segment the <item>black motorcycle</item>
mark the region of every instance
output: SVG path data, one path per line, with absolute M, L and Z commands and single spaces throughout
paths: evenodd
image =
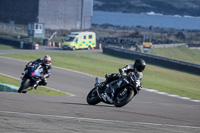
M 137 94 L 138 94 L 139 90 L 135 87 L 136 82 L 135 81 L 136 78 L 133 72 L 131 72 L 126 76 L 122 77 L 106 85 L 106 87 L 102 88 L 98 87 L 99 82 L 100 84 L 100 80 L 97 76 L 95 79 L 95 87 L 88 93 L 87 98 L 87 103 L 90 105 L 95 105 L 101 102 L 103 102 L 107 104 L 114 104 L 115 107 L 120 107 L 124 106 L 131 101 L 133 97 Z

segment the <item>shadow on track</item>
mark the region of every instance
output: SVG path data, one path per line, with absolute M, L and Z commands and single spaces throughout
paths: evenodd
M 74 103 L 64 102 L 60 102 L 63 104 L 75 105 L 86 106 L 91 106 L 96 107 L 94 106 L 99 107 L 105 107 L 110 108 L 115 106 L 107 105 L 92 105 L 81 103 Z

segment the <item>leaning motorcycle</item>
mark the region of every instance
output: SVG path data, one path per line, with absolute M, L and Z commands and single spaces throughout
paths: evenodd
M 43 73 L 43 69 L 41 65 L 39 64 L 31 64 L 33 65 L 29 66 L 28 67 L 24 72 L 23 74 L 22 72 L 22 76 L 20 82 L 20 87 L 18 91 L 18 93 L 26 93 L 34 88 L 35 89 L 37 89 L 38 84 L 41 80 L 41 76 Z
M 120 107 L 124 106 L 130 102 L 137 93 L 138 95 L 139 90 L 137 90 L 135 86 L 136 82 L 135 81 L 136 78 L 133 72 L 131 72 L 126 76 L 122 77 L 106 85 L 107 86 L 103 88 L 99 88 L 98 85 L 100 82 L 100 80 L 97 76 L 95 79 L 95 86 L 88 94 L 86 99 L 88 104 L 91 105 L 95 105 L 101 102 L 103 102 L 107 104 L 114 104 L 115 107 Z M 103 97 L 106 95 L 108 97 Z

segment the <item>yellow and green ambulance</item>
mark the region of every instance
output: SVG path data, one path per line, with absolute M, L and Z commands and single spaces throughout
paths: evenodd
M 69 49 L 73 50 L 80 49 L 89 49 L 87 50 L 94 49 L 96 46 L 96 33 L 92 32 L 72 32 L 68 35 L 68 39 L 63 39 L 62 42 L 62 48 L 65 49 Z

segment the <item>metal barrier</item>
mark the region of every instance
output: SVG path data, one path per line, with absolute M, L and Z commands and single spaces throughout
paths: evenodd
M 185 43 L 176 43 L 172 44 L 156 44 L 152 45 L 152 48 L 165 48 L 174 47 L 183 46 L 187 46 L 187 44 Z
M 4 44 L 12 46 L 23 49 L 36 49 L 36 45 L 39 45 L 34 42 L 27 41 L 19 39 L 13 38 L 2 36 L 0 36 L 0 44 Z
M 122 49 L 118 47 L 112 46 L 105 46 L 107 47 L 103 47 L 103 53 L 127 59 L 131 59 L 134 60 L 138 58 L 141 58 L 145 60 L 147 64 L 151 64 L 164 67 L 181 71 L 198 75 L 200 75 L 200 65 L 198 64 L 191 63 L 174 59 L 159 56 L 150 54 L 137 52 L 135 51 L 131 51 L 126 49 Z

